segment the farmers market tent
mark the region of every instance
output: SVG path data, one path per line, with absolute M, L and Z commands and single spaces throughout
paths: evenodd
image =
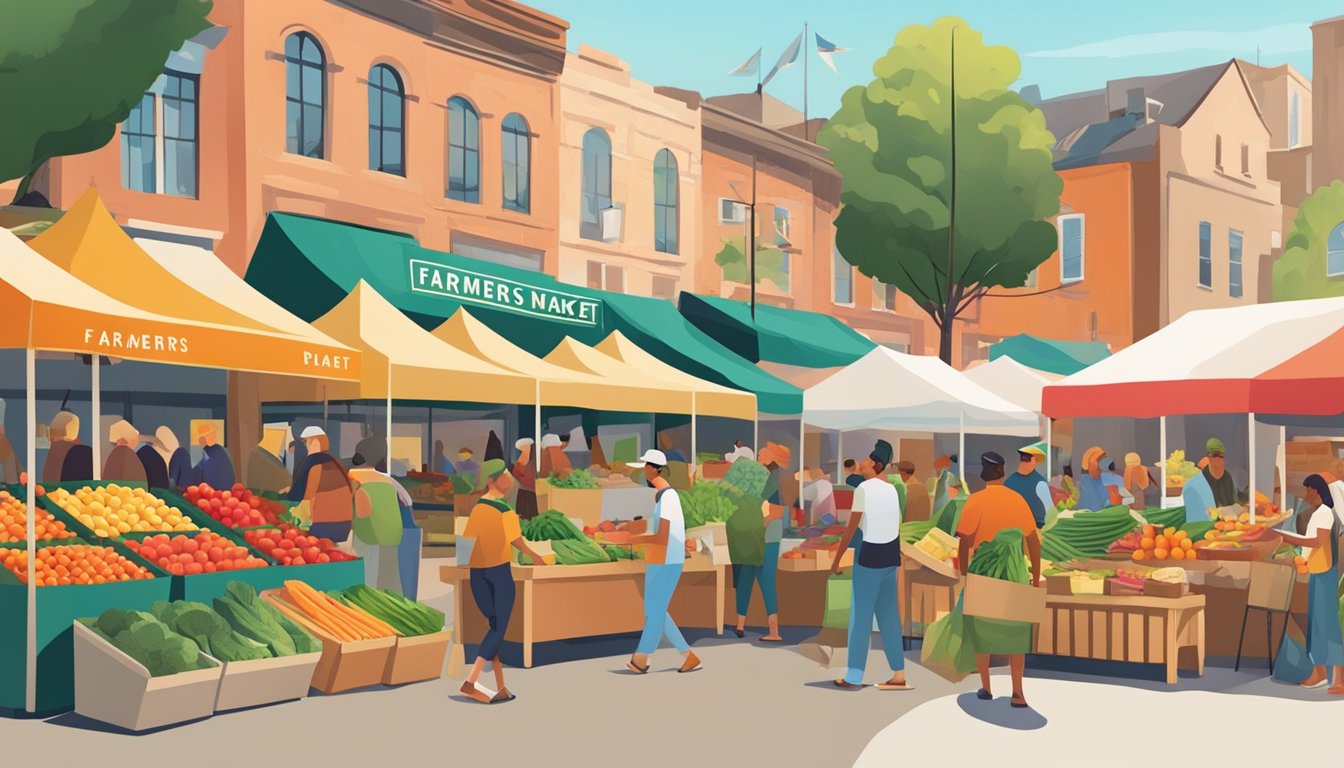
M 660 379 L 642 370 L 596 350 L 571 338 L 566 338 L 544 359 L 548 362 L 568 369 L 602 377 L 622 386 L 619 398 L 611 402 L 607 410 L 638 412 L 690 414 L 692 410 L 692 391 L 689 387 Z
M 690 374 L 758 394 L 760 410 L 771 413 L 797 413 L 801 408 L 801 392 L 736 356 L 684 320 L 669 301 L 610 293 L 564 284 L 547 275 L 422 248 L 410 236 L 299 215 L 272 213 L 268 217 L 247 274 L 247 281 L 304 320 L 313 321 L 342 300 L 363 279 L 426 330 L 437 328 L 460 308 L 467 307 L 483 323 L 533 355 L 546 355 L 567 336 L 594 345 L 615 330 L 622 330 L 634 343 Z
M 89 354 L 94 361 L 102 355 L 137 361 L 201 367 L 231 369 L 241 364 L 240 349 L 248 349 L 253 356 L 251 365 L 268 364 L 270 368 L 303 375 L 317 375 L 293 360 L 305 347 L 304 341 L 292 336 L 169 317 L 132 306 L 101 293 L 28 247 L 8 231 L 0 231 L 0 347 L 26 350 L 26 467 L 36 467 L 36 350 Z M 27 619 L 23 642 L 26 649 L 25 708 L 34 712 L 37 700 L 36 662 L 39 650 L 53 639 L 38 634 L 35 582 L 30 573 L 26 593 Z M 26 535 L 30 567 L 34 562 L 36 515 L 29 514 Z M 37 472 L 29 472 L 25 499 L 35 500 Z M 353 368 L 358 369 L 358 352 L 345 349 Z M 12 632 L 19 627 L 6 624 Z
M 868 354 L 876 345 L 835 318 L 817 313 L 757 304 L 754 321 L 748 303 L 712 296 L 682 293 L 679 304 L 681 313 L 696 326 L 737 354 L 754 362 L 768 361 L 812 368 L 826 368 L 848 365 Z
M 695 395 L 695 410 L 697 414 L 747 420 L 755 418 L 755 398 L 752 394 L 716 384 L 690 375 L 666 363 L 645 351 L 617 330 L 596 346 L 597 350 L 628 365 L 658 377 L 690 388 Z
M 989 362 L 966 370 L 965 375 L 972 381 L 989 391 L 1025 410 L 1035 413 L 1041 413 L 1041 401 L 1043 388 L 1053 381 L 1059 380 L 1059 376 L 1051 376 L 1029 368 L 1010 357 L 1001 357 Z
M 1081 342 L 1046 339 L 1023 334 L 1007 338 L 990 346 L 989 359 L 993 361 L 1004 358 L 1010 358 L 1029 368 L 1059 375 L 1071 375 L 1106 358 L 1111 354 L 1108 346 L 1100 342 Z
M 804 418 L 808 424 L 828 429 L 848 430 L 866 428 L 927 432 L 956 432 L 960 430 L 989 435 L 1035 435 L 1038 429 L 1036 416 L 986 390 L 936 357 L 907 355 L 884 347 L 878 347 L 858 361 L 804 393 Z

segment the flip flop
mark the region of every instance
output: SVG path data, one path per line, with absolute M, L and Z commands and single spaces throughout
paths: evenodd
M 461 694 L 480 704 L 492 704 L 491 698 L 487 696 L 476 688 L 473 684 L 464 682 L 463 686 L 458 690 Z
M 773 638 L 767 636 L 763 636 L 758 638 L 759 642 L 772 643 L 781 643 L 785 640 L 781 637 Z
M 898 684 L 894 684 L 887 682 L 876 684 L 876 688 L 883 691 L 910 691 L 915 690 L 915 686 L 908 683 Z
M 979 700 L 988 701 L 993 699 L 993 695 L 987 690 L 982 688 L 975 694 Z
M 1030 708 L 1024 697 L 1020 697 L 1014 696 L 1010 701 L 1010 706 L 1014 708 L 1024 708 L 1022 709 Z
M 1304 689 L 1310 690 L 1317 689 L 1327 686 L 1329 683 L 1329 679 L 1323 679 L 1318 682 L 1310 685 L 1303 683 L 1299 685 Z
M 632 661 L 626 661 L 626 668 L 632 672 L 639 675 L 647 674 L 649 670 L 648 666 L 641 667 Z
M 734 632 L 737 638 L 745 638 L 745 631 L 741 629 L 734 629 Z
M 491 703 L 505 703 L 510 702 L 516 699 L 517 696 L 506 690 L 501 690 L 491 699 Z

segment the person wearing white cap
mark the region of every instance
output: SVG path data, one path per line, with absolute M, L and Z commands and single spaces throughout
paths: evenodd
M 645 624 L 634 654 L 626 665 L 631 672 L 642 675 L 649 671 L 649 655 L 656 650 L 660 638 L 664 636 L 684 658 L 678 672 L 690 672 L 701 666 L 699 660 L 668 613 L 668 608 L 682 572 L 685 558 L 685 520 L 679 496 L 663 474 L 669 460 L 662 451 L 650 449 L 636 462 L 627 463 L 630 467 L 642 469 L 645 479 L 655 490 L 655 503 L 649 531 L 631 537 L 632 544 L 647 544 L 644 597 Z
M 536 469 L 532 457 L 534 442 L 532 438 L 521 438 L 514 444 L 519 453 L 518 457 L 511 467 L 511 472 L 517 484 L 517 493 L 515 508 L 520 519 L 528 519 L 536 517 L 539 513 L 536 492 Z
M 338 544 L 347 540 L 350 536 L 354 503 L 354 489 L 344 466 L 330 451 L 329 438 L 322 428 L 310 425 L 301 432 L 300 439 L 304 441 L 308 452 L 308 462 L 303 474 L 302 503 L 307 503 L 312 523 L 309 530 L 311 535 L 332 540 Z

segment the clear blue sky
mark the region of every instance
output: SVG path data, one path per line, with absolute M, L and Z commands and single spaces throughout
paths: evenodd
M 936 0 L 924 3 L 872 0 L 673 0 L 523 0 L 533 6 L 570 21 L 569 48 L 576 51 L 581 42 L 610 51 L 631 63 L 635 77 L 656 84 L 691 88 L 709 96 L 752 89 L 755 81 L 726 75 L 763 45 L 762 67 L 767 70 L 808 21 L 812 30 L 836 45 L 854 50 L 835 56 L 839 77 L 825 67 L 809 44 L 803 48 L 810 56 L 809 112 L 813 117 L 831 114 L 845 88 L 872 80 L 871 63 L 887 51 L 896 32 L 910 23 L 926 24 L 943 15 L 960 16 L 983 33 L 988 43 L 1012 46 L 1022 58 L 1023 70 L 1019 85 L 1038 84 L 1045 97 L 1100 87 L 1108 79 L 1181 70 L 1238 57 L 1255 62 L 1259 44 L 1261 64 L 1289 63 L 1310 76 L 1310 22 L 1344 13 L 1344 7 L 1325 0 L 1278 0 L 1252 3 L 1239 0 L 1113 0 L 1064 3 L 1057 0 Z M 802 60 L 778 76 L 766 89 L 774 96 L 802 108 Z

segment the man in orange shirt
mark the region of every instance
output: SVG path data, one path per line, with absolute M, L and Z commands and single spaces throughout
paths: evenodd
M 968 497 L 958 526 L 960 571 L 965 575 L 979 548 L 1007 529 L 1021 530 L 1026 553 L 1031 562 L 1031 584 L 1038 587 L 1041 569 L 1041 546 L 1037 527 L 1030 507 L 1022 496 L 1004 485 L 1005 474 L 1004 459 L 998 453 L 988 452 L 981 457 L 981 479 L 986 482 L 986 488 Z M 1022 687 L 1026 653 L 1030 650 L 1031 625 L 969 616 L 965 618 L 967 634 L 975 649 L 977 668 L 983 685 L 976 695 L 984 701 L 992 698 L 989 665 L 991 655 L 1009 655 L 1013 691 L 1011 705 L 1017 708 L 1027 707 Z
M 536 566 L 546 565 L 544 559 L 532 550 L 522 535 L 519 517 L 504 498 L 514 483 L 502 460 L 492 459 L 481 465 L 480 478 L 486 489 L 468 518 L 464 536 L 474 540 L 469 562 L 471 594 L 490 627 L 481 642 L 473 668 L 460 690 L 463 695 L 483 704 L 509 701 L 515 698 L 506 688 L 499 653 L 513 607 L 516 591 L 511 572 L 514 547 L 529 557 Z M 497 692 L 484 691 L 476 684 L 488 660 L 493 663 Z

